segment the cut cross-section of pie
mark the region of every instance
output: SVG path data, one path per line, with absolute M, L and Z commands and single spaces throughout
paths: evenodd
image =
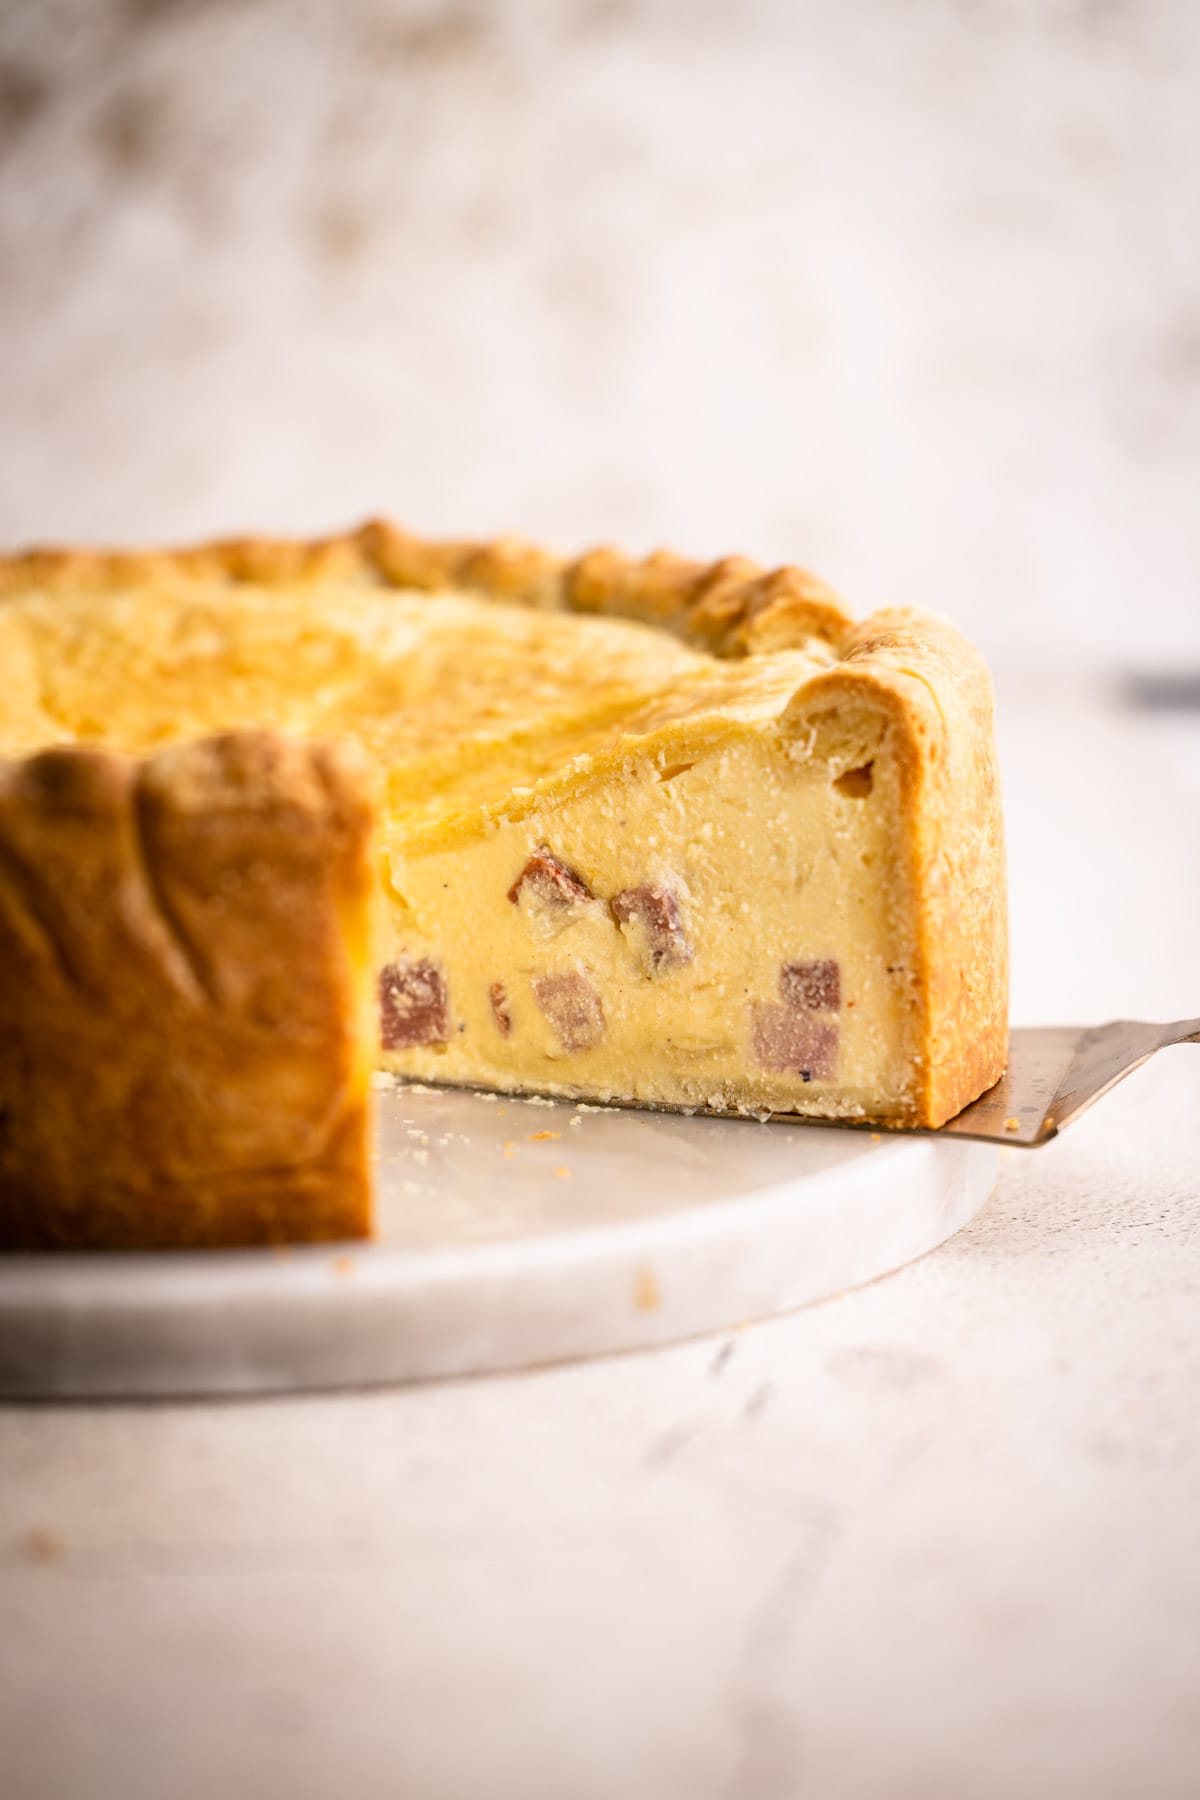
M 367 1228 L 367 1094 L 371 1064 L 425 1080 L 648 1104 L 939 1125 L 999 1077 L 1006 1049 L 1006 936 L 1003 855 L 988 676 L 978 656 L 946 622 L 914 611 L 885 612 L 855 626 L 829 592 L 800 571 L 596 553 L 570 564 L 518 545 L 426 545 L 378 524 L 349 537 L 311 544 L 238 543 L 160 554 L 30 553 L 0 567 L 0 1243 L 221 1243 L 348 1236 Z

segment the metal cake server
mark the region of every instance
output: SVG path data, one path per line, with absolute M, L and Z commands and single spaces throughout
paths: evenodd
M 1033 1148 L 1052 1139 L 1109 1089 L 1162 1048 L 1184 1042 L 1200 1042 L 1200 1019 L 1161 1024 L 1120 1020 L 1092 1027 L 1071 1026 L 1016 1029 L 1010 1032 L 1008 1070 L 998 1083 L 931 1135 L 950 1135 Z

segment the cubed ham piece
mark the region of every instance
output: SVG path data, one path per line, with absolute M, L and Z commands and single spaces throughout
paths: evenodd
M 581 970 L 534 977 L 532 985 L 536 1003 L 550 1023 L 564 1051 L 572 1054 L 596 1047 L 604 1035 L 605 1021 L 600 995 L 591 981 Z
M 815 1015 L 836 1013 L 841 1007 L 840 965 L 832 959 L 786 961 L 781 967 L 779 979 L 780 1004 L 758 1004 L 753 1009 L 753 1049 L 759 1064 L 774 1072 L 799 1075 L 803 1081 L 833 1079 L 836 1073 L 839 1030 L 836 1022 Z
M 489 989 L 489 999 L 495 1024 L 500 1036 L 506 1038 L 510 1036 L 512 1029 L 512 1020 L 506 988 L 502 982 L 493 982 Z
M 450 1028 L 447 984 L 441 968 L 430 959 L 389 963 L 379 973 L 379 989 L 382 1045 L 385 1050 L 444 1044 L 450 1039 Z
M 804 1081 L 833 1079 L 836 1072 L 839 1031 L 837 1025 L 784 1005 L 767 1004 L 755 1007 L 753 1017 L 753 1047 L 756 1058 L 763 1067 L 773 1072 L 797 1075 Z
M 585 904 L 594 898 L 592 891 L 579 875 L 547 849 L 542 848 L 534 852 L 508 891 L 508 901 L 518 905 L 523 898 L 532 898 L 550 907 L 566 910 Z
M 685 936 L 678 896 L 673 889 L 661 882 L 624 889 L 612 898 L 611 907 L 616 922 L 636 946 L 648 973 L 658 974 L 690 962 L 695 952 Z
M 840 966 L 835 959 L 787 962 L 782 965 L 780 976 L 780 995 L 785 1005 L 796 1010 L 817 1011 L 837 1011 L 841 1004 Z

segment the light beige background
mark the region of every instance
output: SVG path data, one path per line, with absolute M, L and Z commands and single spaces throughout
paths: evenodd
M 572 547 L 601 538 L 811 562 L 865 610 L 898 601 L 952 611 L 992 651 L 1044 641 L 1057 655 L 1200 654 L 1200 9 L 1184 0 L 806 0 L 486 1 L 11 0 L 0 12 L 0 538 L 165 537 L 247 528 L 310 530 L 385 508 L 422 532 L 521 532 Z

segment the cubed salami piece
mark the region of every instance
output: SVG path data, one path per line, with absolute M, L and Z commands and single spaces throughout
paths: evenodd
M 506 1038 L 512 1034 L 512 1019 L 506 987 L 502 982 L 493 982 L 489 989 L 489 998 L 495 1025 L 501 1037 Z
M 753 1049 L 758 1062 L 772 1072 L 797 1075 L 804 1081 L 833 1079 L 836 1072 L 839 1031 L 837 1025 L 813 1017 L 808 1013 L 786 1005 L 764 1004 L 755 1007 L 753 1017 Z
M 611 905 L 615 921 L 635 941 L 648 972 L 658 974 L 690 962 L 695 952 L 685 935 L 678 896 L 672 888 L 661 882 L 624 889 L 613 897 Z
M 841 1004 L 840 965 L 835 959 L 810 960 L 783 963 L 780 975 L 780 994 L 785 1006 L 795 1010 L 812 1011 L 837 1011 Z
M 599 1043 L 605 1032 L 605 1021 L 600 995 L 591 981 L 581 970 L 534 977 L 532 985 L 536 1002 L 550 1023 L 564 1052 L 575 1053 L 589 1050 Z
M 447 984 L 441 968 L 430 959 L 390 963 L 381 969 L 379 977 L 382 1046 L 385 1050 L 444 1044 L 450 1039 L 450 1029 Z
M 585 904 L 594 898 L 592 891 L 578 874 L 546 848 L 534 852 L 508 891 L 508 900 L 517 905 L 523 897 L 531 897 L 545 905 L 564 910 Z

